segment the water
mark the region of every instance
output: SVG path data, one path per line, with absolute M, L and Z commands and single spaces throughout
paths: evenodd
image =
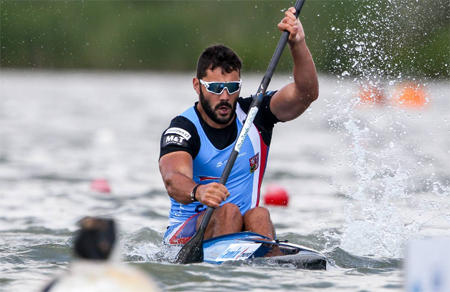
M 381 85 L 387 97 L 384 103 L 363 106 L 358 97 L 359 84 L 344 79 L 321 76 L 320 81 L 320 99 L 296 121 L 276 126 L 263 189 L 271 182 L 284 186 L 290 194 L 289 207 L 269 207 L 279 236 L 326 253 L 336 262 L 337 267 L 328 271 L 311 271 L 297 270 L 292 267 L 256 264 L 231 264 L 220 266 L 201 264 L 183 266 L 170 263 L 175 253 L 161 244 L 168 219 L 169 201 L 158 171 L 159 138 L 171 119 L 192 104 L 196 97 L 191 84 L 192 74 L 15 71 L 1 71 L 0 130 L 0 291 L 37 291 L 51 279 L 67 270 L 71 261 L 72 233 L 77 228 L 76 222 L 84 216 L 109 216 L 116 219 L 120 228 L 121 254 L 125 261 L 144 270 L 154 277 L 163 291 L 315 291 L 402 291 L 404 282 L 403 260 L 405 245 L 409 239 L 433 236 L 449 236 L 450 215 L 449 197 L 450 189 L 449 158 L 450 154 L 449 83 L 426 83 L 428 104 L 422 108 L 411 109 L 393 103 L 394 92 L 399 84 L 386 81 Z M 254 94 L 262 76 L 243 75 L 243 95 Z M 90 190 L 90 183 L 97 178 L 107 178 L 112 189 L 110 195 Z M 277 74 L 270 87 L 276 89 L 290 81 L 290 77 Z

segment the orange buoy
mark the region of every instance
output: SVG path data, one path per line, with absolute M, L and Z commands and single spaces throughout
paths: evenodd
M 111 191 L 110 185 L 106 179 L 96 179 L 91 182 L 91 186 L 90 187 L 92 191 L 94 191 L 104 193 L 110 193 Z
M 424 87 L 418 84 L 412 83 L 408 83 L 401 85 L 401 88 L 395 91 L 393 95 L 393 102 L 398 106 L 402 106 L 412 108 L 418 108 L 423 106 L 427 104 L 428 100 Z
M 280 186 L 275 184 L 270 184 L 266 189 L 266 191 L 264 197 L 264 201 L 266 205 L 267 205 L 288 206 L 289 196 L 287 192 L 284 188 Z

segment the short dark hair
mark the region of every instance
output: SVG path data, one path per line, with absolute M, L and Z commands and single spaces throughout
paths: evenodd
M 223 73 L 230 73 L 233 71 L 238 71 L 240 76 L 242 66 L 242 62 L 235 52 L 229 48 L 223 45 L 214 45 L 205 49 L 198 59 L 197 68 L 197 78 L 201 79 L 207 75 L 207 69 L 213 70 L 218 67 L 221 67 Z

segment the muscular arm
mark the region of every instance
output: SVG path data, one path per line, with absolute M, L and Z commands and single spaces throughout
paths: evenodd
M 287 121 L 295 119 L 303 113 L 318 96 L 318 83 L 316 69 L 311 55 L 305 41 L 305 35 L 301 23 L 294 15 L 295 9 L 291 7 L 285 14 L 285 18 L 278 24 L 280 31 L 286 30 L 290 32 L 288 42 L 294 63 L 293 74 L 294 82 L 287 85 L 277 92 L 273 97 L 270 104 L 271 111 L 280 121 Z
M 190 193 L 196 185 L 192 178 L 193 174 L 192 158 L 190 154 L 184 151 L 175 151 L 177 152 L 172 152 L 161 157 L 159 163 L 160 172 L 164 183 L 170 197 L 182 204 L 187 204 L 191 203 Z
M 191 155 L 184 151 L 176 151 L 163 155 L 160 159 L 159 164 L 160 172 L 166 188 L 170 197 L 182 204 L 188 204 L 192 203 L 190 194 L 196 184 L 193 180 L 193 161 Z M 211 183 L 206 185 L 202 185 L 197 188 L 195 198 L 201 203 L 209 207 L 218 208 L 221 202 L 226 200 L 230 194 L 224 185 L 216 183 Z

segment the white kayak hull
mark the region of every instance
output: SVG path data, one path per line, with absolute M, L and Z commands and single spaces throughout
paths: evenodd
M 204 256 L 204 262 L 215 264 L 221 264 L 226 262 L 239 261 L 249 261 L 261 259 L 281 264 L 291 264 L 298 268 L 304 269 L 321 270 L 325 270 L 328 264 L 327 257 L 319 252 L 309 248 L 285 242 L 275 241 L 256 233 L 248 232 L 240 232 L 212 238 L 203 242 Z

